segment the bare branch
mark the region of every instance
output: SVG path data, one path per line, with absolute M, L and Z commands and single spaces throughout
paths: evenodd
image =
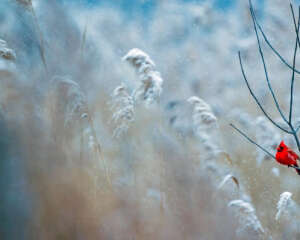
M 300 143 L 299 139 L 297 135 L 297 128 L 296 131 L 292 123 L 292 118 L 293 100 L 293 91 L 294 85 L 295 71 L 296 57 L 298 45 L 300 46 L 299 35 L 300 17 L 300 6 L 298 9 L 298 24 L 296 24 L 295 16 L 292 4 L 290 4 L 293 20 L 294 25 L 295 29 L 296 36 L 294 52 L 293 61 L 293 70 L 291 84 L 290 103 L 290 104 L 289 125 L 293 136 L 294 136 L 298 149 L 299 153 L 300 151 Z
M 299 5 L 298 12 L 298 25 L 296 24 L 296 20 L 293 7 L 291 3 L 290 2 L 290 6 L 293 20 L 295 31 L 296 35 L 296 39 L 298 43 L 299 47 L 300 46 L 299 35 L 298 36 L 299 32 L 299 23 L 300 17 L 299 19 L 300 15 L 299 17 L 300 11 L 300 7 Z
M 255 22 L 258 28 L 262 35 L 264 40 L 266 43 L 274 53 L 285 65 L 291 69 L 293 69 L 293 68 L 282 56 L 273 46 L 268 39 L 263 30 L 261 26 L 257 20 L 254 12 L 253 10 L 253 15 L 252 15 Z M 300 70 L 294 69 L 295 71 L 295 73 L 300 74 Z M 249 1 L 250 5 L 250 7 L 252 7 L 252 3 L 253 2 Z
M 251 95 L 254 99 L 257 104 L 265 116 L 278 128 L 287 133 L 291 134 L 293 133 L 285 129 L 275 122 L 274 121 L 266 112 L 257 98 L 253 92 L 250 86 L 246 76 L 244 70 L 241 58 L 241 56 L 240 52 L 238 52 L 239 60 L 242 73 L 244 79 L 249 91 Z
M 290 129 L 290 131 L 285 129 L 278 124 L 268 115 L 255 95 L 252 90 L 247 79 L 243 66 L 240 52 L 238 52 L 239 59 L 241 71 L 246 84 L 251 95 L 265 116 L 278 128 L 285 132 L 293 135 L 297 144 L 298 149 L 300 153 L 300 142 L 296 132 L 300 129 L 300 125 L 295 129 L 292 123 L 293 103 L 294 86 L 295 74 L 298 71 L 295 69 L 296 61 L 296 57 L 298 48 L 298 44 L 300 48 L 299 34 L 300 18 L 300 6 L 298 10 L 299 11 L 298 16 L 298 23 L 296 23 L 294 11 L 292 5 L 290 4 L 294 25 L 296 36 L 294 51 L 293 56 L 293 66 L 288 65 L 286 62 L 270 44 L 269 44 L 267 39 L 260 26 L 257 22 L 254 12 L 251 0 L 249 0 L 250 10 L 257 41 L 260 55 L 263 64 L 266 80 L 277 109 L 281 116 L 284 121 L 286 122 Z M 290 92 L 290 101 L 289 120 L 286 119 L 282 112 L 280 108 L 276 97 L 270 83 L 265 61 L 257 29 L 258 27 L 265 40 L 269 46 L 282 60 L 287 66 L 292 69 L 292 74 Z M 230 124 L 236 131 L 244 137 L 250 142 L 259 148 L 272 158 L 276 160 L 275 156 L 263 147 L 257 143 L 249 137 L 243 132 L 234 125 Z M 300 171 L 300 168 L 295 166 L 289 166 L 287 167 L 292 167 Z
M 258 34 L 257 29 L 255 22 L 253 13 L 254 11 L 252 7 L 253 6 L 250 6 L 250 10 L 253 22 L 255 32 L 258 45 L 259 51 L 263 65 L 264 70 L 267 83 L 273 99 L 275 103 L 276 107 L 282 118 L 287 124 L 288 122 L 286 118 L 282 112 L 279 105 L 276 97 L 271 85 L 269 78 L 265 61 L 263 53 L 261 46 L 260 41 Z
M 293 18 L 294 26 L 295 26 L 296 38 L 294 51 L 293 60 L 293 67 L 291 83 L 290 94 L 290 103 L 289 120 L 289 124 L 292 124 L 292 119 L 293 101 L 293 91 L 294 87 L 295 71 L 296 57 L 298 46 L 299 43 L 300 45 L 298 33 L 299 33 L 299 28 L 300 14 L 298 17 L 298 26 L 296 23 L 294 12 L 292 4 L 290 4 L 292 14 Z M 296 137 L 298 136 L 296 135 L 295 135 Z M 300 7 L 299 10 L 300 12 Z
M 243 136 L 250 142 L 255 145 L 271 157 L 275 160 L 276 160 L 275 156 L 268 151 L 263 147 L 250 138 L 244 133 L 233 124 L 231 122 L 230 126 L 232 127 L 237 131 Z
M 231 123 L 230 122 L 230 126 L 233 128 L 240 134 L 245 138 L 251 143 L 258 147 L 259 148 L 267 154 L 272 158 L 275 160 L 276 160 L 276 157 L 271 153 L 263 147 L 257 143 L 249 137 L 243 132 L 233 124 Z M 300 168 L 295 166 L 288 166 L 299 170 L 300 170 Z

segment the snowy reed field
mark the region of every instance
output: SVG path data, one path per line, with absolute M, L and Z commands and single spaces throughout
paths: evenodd
M 210 1 L 186 2 L 175 0 L 156 1 L 154 9 L 147 13 L 137 11 L 129 15 L 117 4 L 88 7 L 74 3 L 64 4 L 58 1 L 4 0 L 0 2 L 0 149 L 1 153 L 0 172 L 1 195 L 0 210 L 0 239 L 82 239 L 191 240 L 222 239 L 226 240 L 271 239 L 285 240 L 300 239 L 300 177 L 293 169 L 280 165 L 237 133 L 229 124 L 237 126 L 263 147 L 274 155 L 281 140 L 297 152 L 295 139 L 274 126 L 261 111 L 248 91 L 241 72 L 238 55 L 239 50 L 248 81 L 263 107 L 279 126 L 285 126 L 276 109 L 266 81 L 253 24 L 247 0 L 236 1 L 236 6 L 226 11 L 216 8 Z M 296 35 L 289 1 L 276 0 L 252 1 L 257 20 L 271 44 L 292 67 Z M 289 110 L 291 71 L 265 42 L 262 33 L 258 33 L 270 80 L 282 112 L 287 115 Z M 293 122 L 296 127 L 300 122 L 300 94 L 299 73 L 295 72 Z M 297 20 L 299 1 L 293 3 Z M 300 69 L 296 61 L 295 69 Z

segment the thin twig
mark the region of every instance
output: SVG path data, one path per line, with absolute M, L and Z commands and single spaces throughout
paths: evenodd
M 279 125 L 275 122 L 273 120 L 265 111 L 261 104 L 255 95 L 250 87 L 249 83 L 245 74 L 241 58 L 240 52 L 238 53 L 241 70 L 245 81 L 249 91 L 251 95 L 254 99 L 266 117 L 277 127 L 285 132 L 293 135 L 297 144 L 298 149 L 300 153 L 300 143 L 299 139 L 297 135 L 297 131 L 299 130 L 300 126 L 295 129 L 292 123 L 292 119 L 293 101 L 295 73 L 296 58 L 298 46 L 300 47 L 299 35 L 300 17 L 300 8 L 299 6 L 298 23 L 297 25 L 296 22 L 294 13 L 292 5 L 290 5 L 294 23 L 296 35 L 295 45 L 293 59 L 293 65 L 292 70 L 293 70 L 291 82 L 290 99 L 290 103 L 289 120 L 287 121 L 280 108 L 276 98 L 269 80 L 268 75 L 267 69 L 265 63 L 264 57 L 261 46 L 260 41 L 257 30 L 257 26 L 260 28 L 256 21 L 256 20 L 251 0 L 249 0 L 251 17 L 252 17 L 253 23 L 258 45 L 259 51 L 264 68 L 265 74 L 269 89 L 273 97 L 276 106 L 283 120 L 289 125 L 290 131 L 284 129 Z M 242 131 L 232 124 L 229 125 L 237 131 L 250 142 L 259 148 L 272 158 L 276 160 L 276 157 L 264 148 L 249 137 Z M 300 170 L 300 168 L 295 166 L 288 166 L 294 168 Z M 264 35 L 263 31 L 260 32 Z
M 265 76 L 268 86 L 269 89 L 271 93 L 273 99 L 275 103 L 276 107 L 282 118 L 287 124 L 288 122 L 286 118 L 282 112 L 278 103 L 277 99 L 273 90 L 270 82 L 266 65 L 263 52 L 261 47 L 260 40 L 258 35 L 257 28 L 255 23 L 253 14 L 254 10 L 253 10 L 252 6 L 250 6 L 250 10 L 254 27 L 255 32 L 258 45 L 259 52 L 260 54 L 263 65 Z
M 256 24 L 255 16 L 251 0 L 249 0 L 250 7 L 250 11 L 252 18 L 254 26 L 254 28 L 261 57 L 264 67 L 266 79 L 267 80 L 269 89 L 271 92 L 277 108 L 283 119 L 288 125 L 290 129 L 288 132 L 294 136 L 299 152 L 300 152 L 300 143 L 299 139 L 297 135 L 297 132 L 292 124 L 292 120 L 291 119 L 292 115 L 293 101 L 293 94 L 294 80 L 296 59 L 297 47 L 297 42 L 300 43 L 298 33 L 299 33 L 300 17 L 300 9 L 299 7 L 298 24 L 297 26 L 292 5 L 291 8 L 296 35 L 296 40 L 294 54 L 293 62 L 293 66 L 292 68 L 293 72 L 291 84 L 291 93 L 290 106 L 289 121 L 286 120 L 280 109 L 276 98 L 269 81 L 268 76 L 266 69 L 263 53 L 261 47 L 260 42 L 257 31 Z M 248 84 L 246 80 L 246 82 L 249 90 L 251 90 Z M 280 125 L 276 126 L 282 130 L 284 128 L 278 127 Z M 256 101 L 259 106 L 260 102 Z M 245 77 L 244 72 L 243 74 Z M 250 95 L 254 96 L 253 94 Z M 242 71 L 243 72 L 243 68 Z
M 299 29 L 299 23 L 300 15 L 298 18 L 298 27 L 296 23 L 293 7 L 291 3 L 290 5 L 293 18 L 293 21 L 295 26 L 296 38 L 294 51 L 293 60 L 293 67 L 291 83 L 290 94 L 290 103 L 289 120 L 289 124 L 292 124 L 292 119 L 293 101 L 293 92 L 294 88 L 295 72 L 296 56 L 299 42 L 299 35 L 298 37 Z
M 293 70 L 291 84 L 290 102 L 290 106 L 289 125 L 296 142 L 298 149 L 299 153 L 300 151 L 300 143 L 299 139 L 297 135 L 297 130 L 295 130 L 294 125 L 293 127 L 291 116 L 292 118 L 293 99 L 293 91 L 295 74 L 296 56 L 297 52 L 298 44 L 300 44 L 299 37 L 300 16 L 300 6 L 298 9 L 298 24 L 296 24 L 295 16 L 293 8 L 294 7 L 290 4 L 293 20 L 294 25 L 295 29 L 296 36 L 294 52 L 293 61 Z
M 233 124 L 231 122 L 230 126 L 234 128 L 237 131 L 243 136 L 250 142 L 255 145 L 271 157 L 275 160 L 276 160 L 275 156 L 268 151 L 260 145 L 250 138 L 244 133 Z
M 275 122 L 274 121 L 266 112 L 257 98 L 253 92 L 250 86 L 246 76 L 244 70 L 241 58 L 241 55 L 239 51 L 238 53 L 239 59 L 241 71 L 246 84 L 251 95 L 254 99 L 257 104 L 263 113 L 270 121 L 272 123 L 278 128 L 285 132 L 289 134 L 291 134 L 293 133 L 285 129 L 279 125 Z
M 297 133 L 292 125 L 290 125 L 290 127 L 292 131 L 292 135 L 294 136 L 298 149 L 299 153 L 300 151 L 300 143 L 299 139 L 297 135 Z
M 261 26 L 257 20 L 255 14 L 253 10 L 253 17 L 256 24 L 263 37 L 263 38 L 266 43 L 274 53 L 285 65 L 291 69 L 293 69 L 293 68 L 282 56 L 273 46 L 268 39 Z M 300 70 L 294 69 L 295 71 L 295 73 L 300 74 Z M 250 3 L 250 7 L 252 7 L 252 3 L 251 0 L 249 1 Z
M 300 7 L 299 5 L 298 12 L 298 25 L 296 24 L 296 20 L 293 7 L 291 3 L 290 2 L 290 6 L 292 14 L 293 21 L 296 35 L 296 39 L 298 43 L 299 47 L 300 46 L 299 33 L 299 17 L 300 11 Z
M 276 160 L 276 157 L 263 147 L 257 143 L 249 137 L 243 132 L 233 124 L 231 123 L 230 122 L 230 126 L 233 128 L 240 134 L 244 137 L 251 143 L 258 147 L 259 148 L 272 158 L 275 160 Z M 298 167 L 289 165 L 291 166 L 288 166 L 299 170 L 300 170 L 300 168 Z

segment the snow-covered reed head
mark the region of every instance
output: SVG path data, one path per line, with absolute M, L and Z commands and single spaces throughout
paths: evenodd
M 191 104 L 193 108 L 193 114 L 192 116 L 195 135 L 198 137 L 208 153 L 210 153 L 209 159 L 210 158 L 214 158 L 218 152 L 220 152 L 219 144 L 216 140 L 215 131 L 218 128 L 217 119 L 213 112 L 212 111 L 211 107 L 203 100 L 195 96 L 193 96 L 188 99 L 187 98 L 187 102 Z
M 256 215 L 254 207 L 249 203 L 244 201 L 244 200 L 239 199 L 237 200 L 233 200 L 229 202 L 228 206 L 232 208 L 236 209 L 236 215 L 239 219 L 240 225 L 239 223 L 239 228 L 238 228 L 236 233 L 241 234 L 245 232 L 254 233 L 260 236 L 264 233 L 264 230 L 259 220 Z
M 211 108 L 205 101 L 198 97 L 194 96 L 192 96 L 187 100 L 193 107 L 193 123 L 196 130 L 196 133 L 200 134 L 203 130 L 206 130 L 217 127 L 217 119 L 213 112 Z
M 223 187 L 230 179 L 234 182 L 238 189 L 239 189 L 239 182 L 237 178 L 231 174 L 227 174 L 223 179 L 221 183 L 219 184 L 217 188 L 220 189 L 224 188 Z
M 112 107 L 114 112 L 113 116 L 113 120 L 117 125 L 117 126 L 114 131 L 113 136 L 115 137 L 119 137 L 128 130 L 128 129 L 130 125 L 134 120 L 134 111 L 135 113 L 134 102 L 135 104 L 133 97 L 129 94 L 125 85 L 123 83 L 114 89 L 112 96 Z
M 16 55 L 15 51 L 9 48 L 8 47 L 6 41 L 0 39 L 0 71 L 11 72 L 13 72 L 15 69 L 15 65 Z
M 11 49 L 7 47 L 7 45 L 6 41 L 5 41 L 1 39 L 0 40 L 0 54 L 1 58 L 8 60 L 13 61 L 16 59 L 16 55 L 14 51 Z
M 127 53 L 123 58 L 123 61 L 127 61 L 133 66 L 138 74 L 140 81 L 140 85 L 134 90 L 133 97 L 136 99 L 140 99 L 144 100 L 147 104 L 151 104 L 158 99 L 161 94 L 163 81 L 159 72 L 155 70 L 155 65 L 149 56 L 140 49 L 134 48 Z
M 292 193 L 288 192 L 284 192 L 280 194 L 280 198 L 277 204 L 277 212 L 275 218 L 278 221 L 281 215 L 283 214 L 287 214 L 288 212 L 288 208 L 292 201 L 291 196 L 292 198 Z
M 135 49 L 131 49 L 122 59 L 123 61 L 127 61 L 136 69 L 138 73 L 145 73 L 155 69 L 155 64 L 147 54 L 141 50 L 137 48 L 133 48 Z
M 204 125 L 208 127 L 212 126 L 216 126 L 217 120 L 217 119 L 212 110 L 209 104 L 208 105 L 205 101 L 198 97 L 194 96 L 191 96 L 187 101 L 191 104 L 193 105 L 193 120 L 195 125 L 200 125 L 198 126 Z
M 130 63 L 135 69 L 139 77 L 140 83 L 131 91 L 129 91 L 124 83 L 115 88 L 112 94 L 112 108 L 114 113 L 113 116 L 113 120 L 117 125 L 113 135 L 116 137 L 118 137 L 127 131 L 130 125 L 130 123 L 134 121 L 135 105 L 139 103 L 140 100 L 145 102 L 147 106 L 157 101 L 162 91 L 162 85 L 163 81 L 161 77 L 159 72 L 155 71 L 155 64 L 147 54 L 140 50 L 136 48 L 134 48 L 127 53 L 122 59 L 122 60 Z

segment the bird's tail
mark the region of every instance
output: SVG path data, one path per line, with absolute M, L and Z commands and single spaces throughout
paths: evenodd
M 293 165 L 298 168 L 295 168 L 296 172 L 297 170 L 298 175 L 300 175 L 300 169 L 297 163 Z

